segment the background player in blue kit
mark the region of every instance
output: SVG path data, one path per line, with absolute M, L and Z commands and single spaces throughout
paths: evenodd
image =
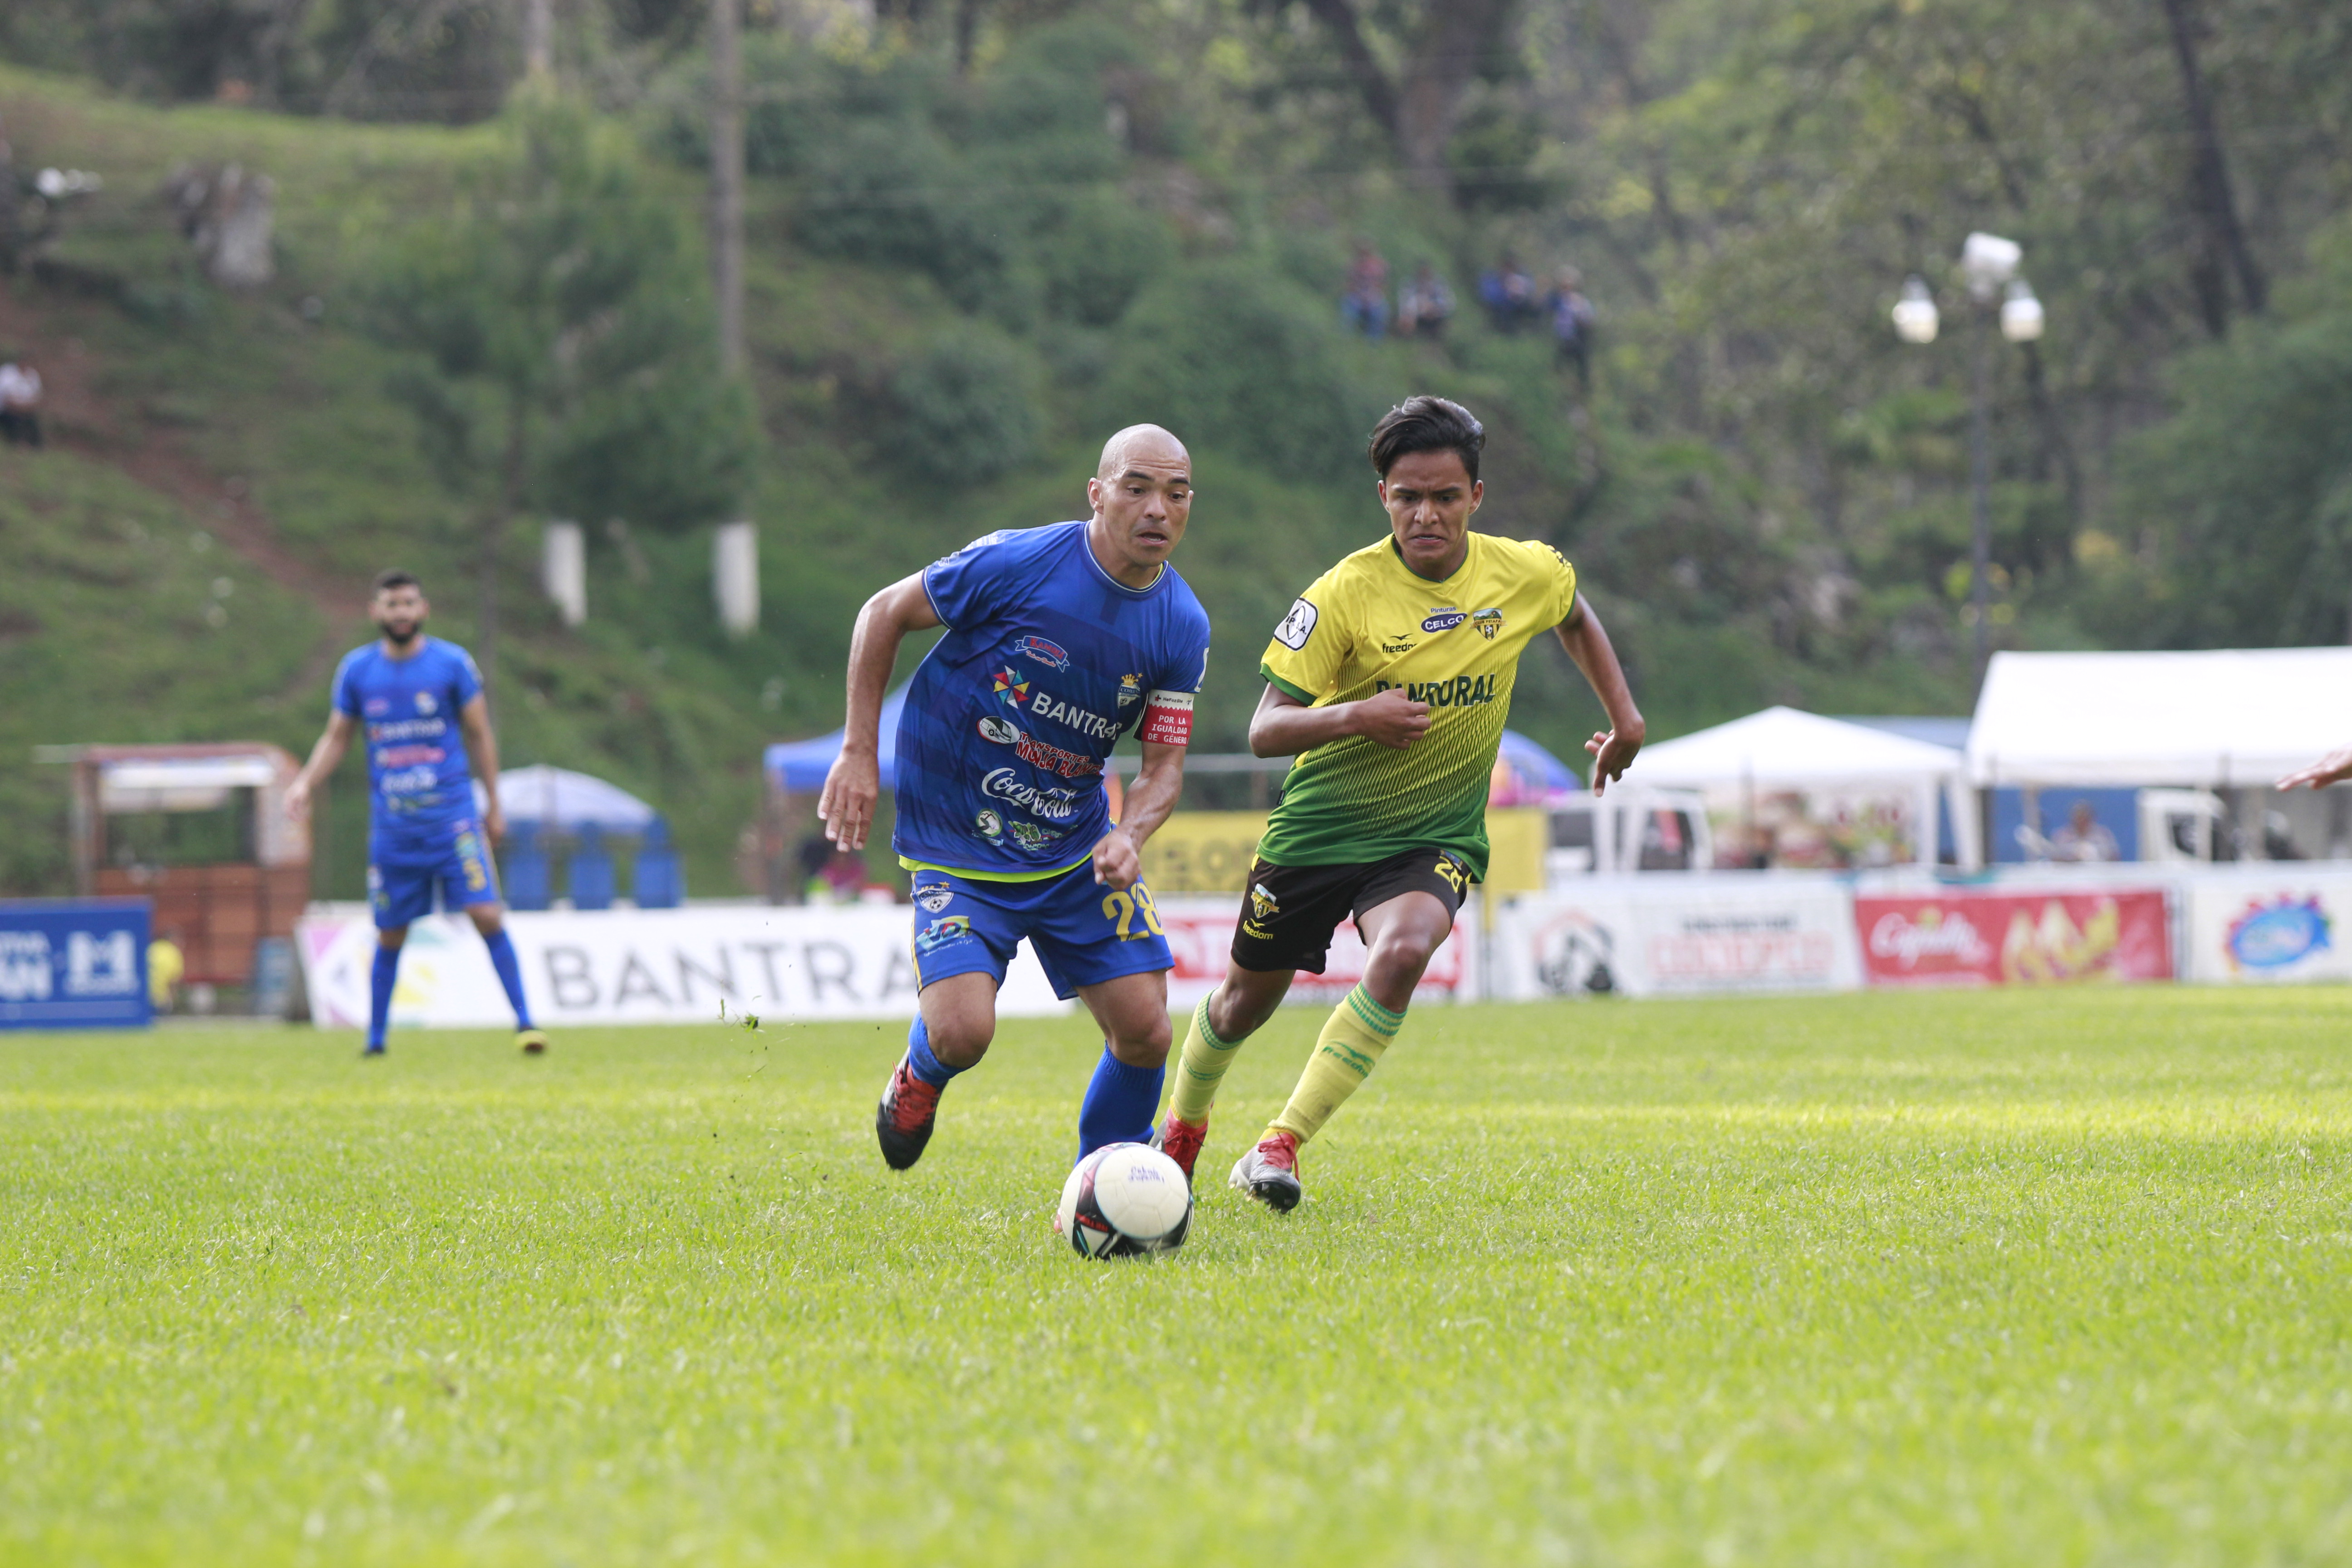
M 547 1037 L 531 1025 L 512 940 L 506 932 L 491 846 L 505 834 L 497 792 L 498 756 L 479 674 L 465 648 L 422 634 L 430 608 L 415 576 L 394 570 L 378 576 L 370 613 L 383 637 L 346 656 L 335 672 L 330 721 L 287 795 L 287 808 L 296 817 L 307 815 L 313 788 L 339 766 L 355 729 L 363 730 L 371 786 L 370 900 L 380 939 L 372 973 L 367 1057 L 383 1054 L 399 955 L 411 922 L 433 910 L 436 889 L 445 907 L 463 908 L 485 940 L 495 969 L 517 1016 L 519 1047 L 534 1055 L 547 1048 Z M 478 816 L 471 782 L 479 777 L 488 802 Z
M 1020 940 L 1027 938 L 1059 995 L 1081 997 L 1107 1038 L 1079 1114 L 1079 1153 L 1112 1142 L 1149 1140 L 1171 1038 L 1165 980 L 1172 960 L 1140 868 L 1139 847 L 1175 805 L 1210 635 L 1206 615 L 1167 560 L 1184 534 L 1192 499 L 1189 454 L 1169 432 L 1144 425 L 1114 435 L 1088 487 L 1091 520 L 991 534 L 877 594 L 861 610 L 852 639 L 845 744 L 827 778 L 818 810 L 837 847 L 862 848 L 878 795 L 878 715 L 901 638 L 919 628 L 948 627 L 911 679 L 897 740 L 894 848 L 913 875 L 919 1013 L 877 1114 L 885 1161 L 901 1170 L 919 1160 L 933 1129 L 940 1089 L 983 1055 L 994 1034 L 996 993 Z M 1113 826 L 1100 773 L 1115 742 L 1139 724 L 1142 769 Z

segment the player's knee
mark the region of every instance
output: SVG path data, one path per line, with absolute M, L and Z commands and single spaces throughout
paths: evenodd
M 1116 1030 L 1108 1042 L 1112 1056 L 1126 1065 L 1149 1070 L 1163 1067 L 1173 1043 L 1172 1030 L 1167 1016 L 1137 1020 Z
M 407 926 L 380 929 L 378 934 L 379 944 L 383 949 L 397 952 L 403 947 L 407 932 Z
M 926 1024 L 930 1051 L 942 1064 L 961 1071 L 977 1065 L 988 1049 L 992 1038 L 992 1028 L 990 1025 L 971 1020 L 945 1020 L 936 1024 Z
M 469 908 L 467 913 L 478 933 L 486 940 L 497 936 L 502 929 L 503 908 L 496 905 L 485 905 Z

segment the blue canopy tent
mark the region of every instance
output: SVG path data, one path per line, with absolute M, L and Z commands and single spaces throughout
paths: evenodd
M 821 791 L 827 773 L 841 752 L 845 731 L 840 729 L 814 739 L 771 744 L 764 752 L 764 768 L 773 787 L 786 793 L 813 795 Z M 880 788 L 887 790 L 893 787 L 896 736 L 906 697 L 905 686 L 887 696 L 879 713 L 878 755 Z

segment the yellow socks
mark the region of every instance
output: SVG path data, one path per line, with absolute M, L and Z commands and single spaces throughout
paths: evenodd
M 1401 1027 L 1405 1015 L 1384 1008 L 1359 984 L 1337 1007 L 1320 1033 L 1315 1050 L 1283 1112 L 1267 1129 L 1267 1134 L 1287 1130 L 1303 1144 L 1307 1142 L 1366 1079 Z
M 1243 1042 L 1229 1044 L 1218 1040 L 1209 1024 L 1209 999 L 1203 998 L 1193 1013 L 1192 1026 L 1184 1042 L 1168 1113 L 1194 1126 L 1205 1121 L 1221 1082 Z

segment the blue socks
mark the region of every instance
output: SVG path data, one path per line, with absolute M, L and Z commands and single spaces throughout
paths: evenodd
M 533 1026 L 529 1013 L 518 956 L 509 935 L 501 928 L 497 933 L 485 939 L 493 966 L 516 1015 L 519 1029 L 529 1029 Z
M 370 986 L 370 1016 L 366 1047 L 372 1051 L 384 1048 L 391 1003 L 400 954 L 400 949 L 384 947 L 379 942 L 374 952 Z
M 942 1088 L 963 1069 L 948 1066 L 938 1059 L 931 1052 L 926 1025 L 919 1014 L 909 1029 L 908 1058 L 910 1072 L 917 1079 L 934 1087 Z
M 1107 1144 L 1123 1142 L 1147 1142 L 1152 1132 L 1151 1119 L 1160 1096 L 1165 1068 L 1140 1068 L 1120 1062 L 1106 1045 L 1084 1099 L 1079 1113 L 1079 1159 Z

